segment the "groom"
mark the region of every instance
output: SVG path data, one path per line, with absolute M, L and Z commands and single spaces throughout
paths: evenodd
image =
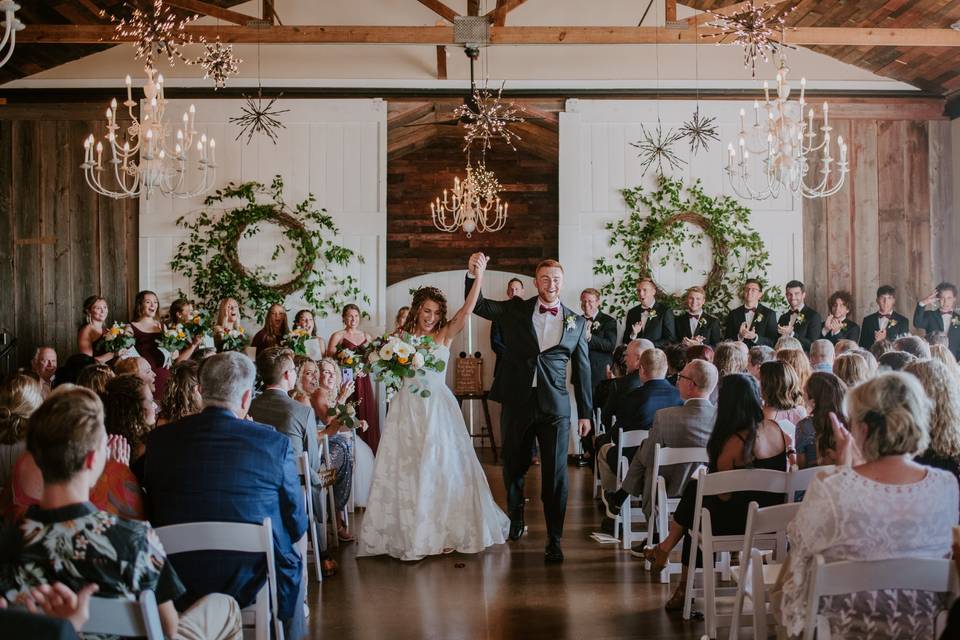
M 479 316 L 499 323 L 506 348 L 495 386 L 502 403 L 501 426 L 503 473 L 507 494 L 511 540 L 518 540 L 524 533 L 524 480 L 531 463 L 533 441 L 538 441 L 541 457 L 541 493 L 548 535 L 545 556 L 546 562 L 557 563 L 564 561 L 560 545 L 568 493 L 567 463 L 570 404 L 566 384 L 568 362 L 573 361 L 573 379 L 579 419 L 579 435 L 584 438 L 589 432 L 592 400 L 591 375 L 583 317 L 561 304 L 559 297 L 563 282 L 563 268 L 558 261 L 546 260 L 538 265 L 535 275 L 538 297 L 525 300 L 514 298 L 504 301 L 492 301 L 479 297 L 474 312 Z M 470 292 L 477 262 L 484 254 L 475 252 L 470 259 L 465 291 Z

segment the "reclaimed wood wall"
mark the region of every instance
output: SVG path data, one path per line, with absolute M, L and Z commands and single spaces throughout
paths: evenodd
M 138 266 L 137 231 L 138 202 L 98 197 L 86 184 L 80 165 L 83 159 L 83 138 L 101 124 L 101 106 L 72 105 L 70 109 L 33 105 L 0 108 L 0 308 L 0 329 L 18 338 L 17 364 L 27 365 L 37 345 L 54 346 L 62 362 L 76 350 L 76 334 L 82 319 L 82 302 L 89 295 L 98 294 L 108 299 L 111 320 L 127 320 L 136 293 Z

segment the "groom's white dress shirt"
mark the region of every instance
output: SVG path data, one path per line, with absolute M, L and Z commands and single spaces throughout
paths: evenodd
M 563 330 L 563 311 L 559 300 L 552 304 L 545 304 L 538 298 L 534 308 L 532 320 L 537 337 L 540 350 L 542 352 L 559 344 L 562 338 Z M 540 306 L 550 309 L 554 308 L 558 309 L 556 315 L 549 312 L 540 312 Z M 537 386 L 536 372 L 535 368 L 532 384 L 533 388 Z

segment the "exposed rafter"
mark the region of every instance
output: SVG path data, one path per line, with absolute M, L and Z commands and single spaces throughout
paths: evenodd
M 750 0 L 744 1 L 699 13 L 684 20 L 688 25 L 702 25 L 716 19 L 716 15 L 730 16 L 746 8 L 751 4 Z M 772 6 L 783 4 L 790 0 L 756 0 L 755 3 L 764 4 Z
M 492 25 L 501 27 L 505 25 L 506 14 L 524 3 L 528 0 L 498 0 L 495 8 L 486 14 L 490 19 Z
M 252 22 L 258 22 L 257 18 L 212 4 L 201 0 L 166 0 L 166 4 L 175 7 L 199 14 L 205 15 L 238 25 L 242 26 L 246 26 Z
M 418 2 L 449 22 L 453 22 L 455 18 L 459 16 L 457 12 L 438 0 L 418 0 Z

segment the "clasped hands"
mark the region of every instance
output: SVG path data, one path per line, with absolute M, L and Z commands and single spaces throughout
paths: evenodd
M 476 252 L 471 255 L 468 261 L 468 272 L 472 278 L 476 279 L 484 272 L 489 261 L 489 257 L 481 252 Z

